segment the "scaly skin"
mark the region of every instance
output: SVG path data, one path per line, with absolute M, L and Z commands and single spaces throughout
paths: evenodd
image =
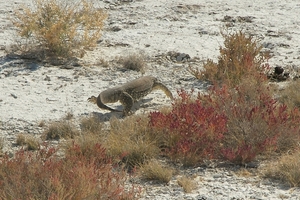
M 92 103 L 97 104 L 99 108 L 117 112 L 123 112 L 124 117 L 128 115 L 132 107 L 134 102 L 144 97 L 154 90 L 162 90 L 167 96 L 173 100 L 173 96 L 169 89 L 164 85 L 158 81 L 155 77 L 151 76 L 146 76 L 133 80 L 122 85 L 107 89 L 100 93 L 98 97 L 92 96 L 87 100 Z M 109 107 L 104 104 L 109 103 L 114 103 L 118 101 L 120 101 L 124 108 L 123 111 L 116 110 Z

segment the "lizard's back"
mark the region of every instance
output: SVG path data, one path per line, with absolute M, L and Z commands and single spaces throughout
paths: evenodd
M 124 92 L 126 92 L 131 95 L 133 99 L 137 100 L 145 96 L 151 92 L 154 84 L 157 79 L 155 77 L 149 76 L 145 76 L 140 78 L 139 78 L 124 84 L 121 88 Z
M 129 94 L 135 100 L 137 100 L 145 96 L 151 92 L 153 88 L 153 85 L 156 80 L 156 78 L 151 76 L 146 76 L 139 78 L 126 83 L 120 86 L 113 87 L 101 92 L 101 99 L 103 103 L 113 103 L 118 101 L 123 92 L 125 92 Z

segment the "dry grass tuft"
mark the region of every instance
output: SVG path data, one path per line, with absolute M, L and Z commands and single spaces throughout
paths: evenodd
M 26 149 L 32 151 L 30 150 L 34 151 L 39 149 L 40 145 L 40 143 L 38 139 L 33 137 L 34 136 L 28 135 L 20 134 L 17 136 L 16 143 L 17 145 L 22 146 L 26 146 Z
M 68 121 L 63 120 L 61 121 L 52 123 L 44 132 L 42 135 L 42 139 L 47 140 L 58 140 L 63 138 L 64 139 L 74 139 L 78 134 L 79 136 L 79 132 L 75 127 L 75 125 Z
M 136 166 L 143 164 L 147 160 L 155 157 L 159 154 L 160 150 L 156 145 L 157 142 L 155 138 L 153 138 L 149 131 L 148 125 L 149 121 L 148 117 L 144 115 L 137 115 L 133 116 L 130 116 L 121 121 L 113 117 L 110 121 L 111 128 L 106 141 L 104 145 L 107 149 L 110 156 L 115 157 L 122 157 L 125 164 L 130 168 Z
M 196 184 L 193 179 L 186 176 L 183 176 L 179 178 L 178 177 L 177 181 L 180 187 L 181 186 L 184 190 L 184 192 L 189 193 L 196 188 Z
M 144 56 L 143 56 L 139 54 L 133 54 L 128 56 L 119 58 L 118 64 L 119 63 L 121 63 L 124 69 L 128 70 L 132 70 L 143 73 L 144 75 L 145 71 L 146 65 Z
M 277 95 L 279 96 L 278 100 L 286 105 L 290 108 L 292 109 L 295 108 L 300 108 L 300 94 L 298 91 L 298 90 L 300 86 L 300 80 L 296 80 L 291 82 Z
M 70 120 L 74 118 L 74 114 L 70 112 L 68 112 L 64 118 L 66 120 Z
M 82 118 L 81 121 L 80 125 L 82 132 L 87 132 L 91 134 L 102 135 L 104 133 L 103 128 L 103 124 L 98 118 L 94 116 L 89 116 L 91 117 Z
M 18 134 L 17 136 L 16 143 L 17 145 L 22 146 L 26 144 L 26 138 L 24 134 Z
M 40 144 L 38 140 L 39 139 L 37 139 L 33 137 L 28 137 L 26 140 L 27 150 L 32 151 L 38 150 L 40 148 Z
M 85 52 L 84 50 L 95 46 L 97 41 L 100 37 L 104 21 L 107 16 L 105 12 L 99 8 L 95 8 L 92 1 L 82 0 L 76 2 L 63 0 L 64 1 L 54 0 L 34 0 L 34 8 L 32 9 L 24 5 L 15 11 L 15 15 L 12 21 L 15 26 L 18 30 L 19 35 L 27 40 L 33 41 L 35 44 L 29 51 L 44 52 L 48 55 L 66 58 L 70 56 L 82 56 Z
M 168 183 L 171 179 L 173 174 L 173 170 L 170 168 L 168 168 L 159 163 L 157 160 L 150 160 L 150 161 L 142 165 L 140 169 L 140 174 L 143 179 L 150 180 L 155 180 L 164 183 Z
M 38 127 L 45 127 L 46 123 L 45 120 L 41 120 L 38 124 Z
M 250 177 L 254 174 L 253 173 L 249 171 L 249 170 L 245 168 L 242 168 L 240 169 L 234 173 L 238 176 L 245 177 Z
M 266 166 L 263 170 L 263 176 L 269 178 L 279 179 L 289 184 L 294 187 L 299 187 L 300 185 L 300 168 L 299 170 L 300 162 L 300 150 L 299 150 L 294 153 L 290 155 L 284 155 L 277 161 L 273 161 Z
M 0 137 L 0 157 L 2 155 L 5 142 L 3 137 Z

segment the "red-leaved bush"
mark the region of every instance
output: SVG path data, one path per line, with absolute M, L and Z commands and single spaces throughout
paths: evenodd
M 68 199 L 135 199 L 134 188 L 128 190 L 124 190 L 125 172 L 114 169 L 110 160 L 106 155 L 105 150 L 101 145 L 97 144 L 92 147 L 94 154 L 98 157 L 89 156 L 85 156 L 79 145 L 74 144 L 69 150 L 74 153 L 67 153 L 64 158 L 58 158 L 55 154 L 58 149 L 50 148 L 44 148 L 35 153 L 22 151 L 17 152 L 14 158 L 4 157 L 0 159 L 0 199 L 47 199 L 51 200 Z
M 272 97 L 268 88 L 262 85 L 259 87 L 256 85 L 252 85 L 248 82 L 233 88 L 229 88 L 225 86 L 221 87 L 214 87 L 208 91 L 210 94 L 197 98 L 207 102 L 207 106 L 213 106 L 220 112 L 225 114 L 227 118 L 227 126 L 228 130 L 224 136 L 220 151 L 223 157 L 235 163 L 242 164 L 250 162 L 259 154 L 265 154 L 270 152 L 286 150 L 295 144 L 300 135 L 298 122 L 299 124 L 300 116 L 298 110 L 288 110 L 284 104 L 280 104 Z
M 286 105 L 278 103 L 272 96 L 268 87 L 254 81 L 250 82 L 242 80 L 240 84 L 234 88 L 230 88 L 225 85 L 221 86 L 214 86 L 209 89 L 207 94 L 199 94 L 195 100 L 192 99 L 192 93 L 188 93 L 182 90 L 178 93 L 180 98 L 172 105 L 172 109 L 170 113 L 164 114 L 160 112 L 152 112 L 150 115 L 150 126 L 154 131 L 155 134 L 163 134 L 165 137 L 163 146 L 166 150 L 167 155 L 173 159 L 182 161 L 186 165 L 192 165 L 205 159 L 216 158 L 221 158 L 237 164 L 244 164 L 253 161 L 259 155 L 267 155 L 273 152 L 285 152 L 295 147 L 300 139 L 300 126 L 299 128 L 300 115 L 297 109 L 288 109 Z
M 210 106 L 207 107 L 203 106 L 200 100 L 192 101 L 191 97 L 192 93 L 188 93 L 183 90 L 179 92 L 180 100 L 173 104 L 173 107 L 170 113 L 164 114 L 160 112 L 150 112 L 150 126 L 154 129 L 156 134 L 165 134 L 165 146 L 167 154 L 174 160 L 181 160 L 185 166 L 192 165 L 205 159 L 215 158 L 220 142 L 223 138 L 224 133 L 227 131 L 226 125 L 227 119 L 223 113 L 216 111 L 214 107 Z

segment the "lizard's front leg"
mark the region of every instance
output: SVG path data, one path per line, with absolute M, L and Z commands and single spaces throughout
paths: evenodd
M 131 95 L 130 95 L 126 92 L 122 92 L 122 94 L 120 96 L 120 101 L 124 108 L 123 111 L 123 116 L 128 116 L 130 113 L 130 111 L 133 105 L 134 101 L 134 100 Z

